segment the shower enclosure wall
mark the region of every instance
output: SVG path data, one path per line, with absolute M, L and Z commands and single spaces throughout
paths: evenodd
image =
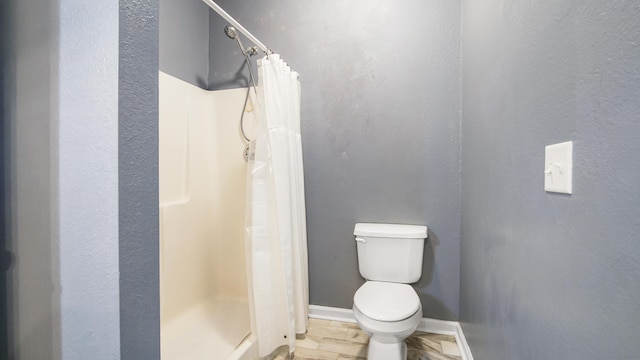
M 160 95 L 160 194 L 161 326 L 162 358 L 166 360 L 213 359 L 238 359 L 251 358 L 250 319 L 248 303 L 244 237 L 246 174 L 247 165 L 243 158 L 244 143 L 240 134 L 239 121 L 247 92 L 247 88 L 218 91 L 206 91 L 161 72 L 159 77 Z M 244 117 L 245 126 L 252 126 L 253 116 L 249 100 Z

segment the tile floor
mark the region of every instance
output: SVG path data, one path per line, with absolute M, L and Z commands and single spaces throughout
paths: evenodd
M 366 359 L 369 337 L 356 324 L 343 322 L 314 319 L 310 319 L 307 334 L 302 338 L 296 340 L 295 360 L 339 360 L 356 359 L 361 360 Z M 461 360 L 454 336 L 427 333 L 423 332 L 416 332 L 406 340 L 408 349 L 407 360 Z M 283 360 L 288 359 L 288 350 L 286 346 L 276 350 L 269 358 L 273 360 Z

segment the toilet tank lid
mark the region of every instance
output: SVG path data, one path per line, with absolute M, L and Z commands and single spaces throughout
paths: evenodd
M 419 225 L 391 224 L 373 223 L 355 223 L 354 235 L 359 236 L 381 237 L 392 238 L 410 238 L 423 239 L 427 238 L 427 227 Z

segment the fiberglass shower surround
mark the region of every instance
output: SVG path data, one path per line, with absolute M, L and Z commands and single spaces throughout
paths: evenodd
M 168 177 L 161 188 L 167 192 L 161 205 L 162 285 L 163 321 L 163 353 L 186 359 L 185 352 L 194 353 L 198 347 L 186 346 L 188 342 L 210 347 L 212 353 L 222 346 L 236 346 L 232 353 L 244 360 L 245 348 L 263 358 L 284 344 L 294 353 L 296 335 L 307 332 L 309 297 L 303 167 L 300 128 L 300 77 L 275 53 L 269 49 L 211 0 L 202 0 L 231 24 L 225 27 L 225 35 L 237 41 L 250 68 L 249 56 L 261 49 L 265 56 L 257 61 L 259 80 L 250 72 L 252 86 L 234 91 L 246 93 L 240 125 L 246 153 L 246 193 L 235 199 L 246 198 L 246 202 L 225 204 L 219 200 L 228 193 L 210 194 L 217 183 L 219 191 L 229 185 L 230 173 L 217 166 L 229 160 L 215 159 L 230 150 L 215 151 L 222 142 L 217 138 L 232 122 L 220 126 L 215 119 L 230 119 L 228 116 L 208 116 L 227 108 L 231 102 L 218 101 L 223 92 L 200 90 L 184 101 L 180 100 L 189 90 L 169 77 L 163 77 L 163 84 L 168 84 L 167 91 L 174 91 L 166 113 L 162 118 L 162 134 L 167 135 L 164 147 L 174 147 L 161 152 L 168 165 L 163 167 L 164 172 L 181 169 L 186 170 L 187 175 Z M 225 282 L 224 272 L 215 271 L 212 275 L 198 271 L 197 262 L 215 268 L 228 263 L 227 259 L 207 260 L 210 254 L 225 254 L 223 240 L 237 238 L 231 244 L 246 246 L 245 256 L 247 297 L 239 295 L 233 304 L 248 304 L 251 333 L 245 337 L 235 336 L 235 340 L 221 341 L 221 346 L 210 346 L 213 337 L 195 330 L 205 328 L 212 334 L 217 329 L 203 323 L 203 319 L 218 317 L 224 294 L 216 292 L 215 282 Z M 240 207 L 244 205 L 243 214 L 236 217 L 244 220 L 244 236 L 221 236 L 217 228 L 227 223 L 219 217 L 226 211 L 220 211 L 220 206 Z M 251 139 L 244 131 L 244 117 L 250 112 L 249 120 L 255 116 L 255 138 Z M 200 167 L 196 158 L 200 153 L 197 149 L 212 149 L 213 160 Z M 185 302 L 184 292 L 171 291 L 188 285 L 193 301 Z M 255 48 L 243 48 L 239 32 L 255 44 Z M 180 233 L 181 222 L 186 218 L 194 222 Z M 237 136 L 228 136 L 224 141 L 234 141 L 233 148 L 242 139 Z M 188 122 L 180 121 L 184 112 L 191 115 Z M 179 276 L 186 269 L 190 270 L 189 276 Z M 250 111 L 246 105 L 250 98 L 253 105 Z M 190 195 L 197 191 L 201 199 Z M 189 249 L 189 243 L 200 246 Z M 232 181 L 237 186 L 245 181 Z M 207 282 L 213 276 L 214 283 Z

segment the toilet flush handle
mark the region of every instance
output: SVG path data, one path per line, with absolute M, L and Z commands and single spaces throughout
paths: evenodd
M 366 239 L 360 237 L 356 237 L 355 240 L 356 242 L 363 243 L 363 244 L 366 243 Z

